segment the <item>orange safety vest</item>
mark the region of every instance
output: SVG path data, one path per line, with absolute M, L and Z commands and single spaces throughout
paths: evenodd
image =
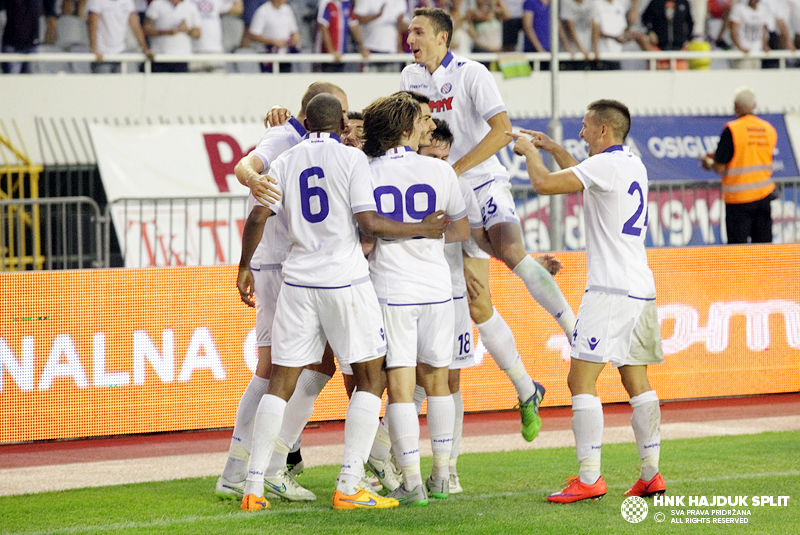
M 777 141 L 776 131 L 769 123 L 752 115 L 746 115 L 726 124 L 732 134 L 734 153 L 722 176 L 722 187 L 723 199 L 726 204 L 739 204 L 761 200 L 768 196 L 776 187 L 771 177 L 772 173 L 773 152 Z

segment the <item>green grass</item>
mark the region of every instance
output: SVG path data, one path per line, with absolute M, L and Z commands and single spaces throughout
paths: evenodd
M 630 524 L 619 514 L 624 492 L 636 478 L 636 447 L 632 444 L 606 445 L 603 449 L 603 474 L 609 488 L 605 499 L 565 505 L 547 503 L 546 494 L 560 489 L 564 478 L 575 473 L 576 463 L 573 448 L 462 455 L 459 459 L 459 471 L 465 492 L 444 501 L 434 501 L 426 508 L 405 508 L 381 511 L 334 511 L 330 506 L 337 466 L 306 469 L 298 480 L 318 495 L 316 503 L 289 503 L 274 499 L 270 510 L 256 513 L 241 513 L 237 503 L 220 501 L 213 496 L 215 478 L 200 478 L 166 482 L 115 486 L 0 498 L 0 534 L 72 534 L 95 533 L 132 534 L 335 534 L 468 534 L 493 535 L 613 533 L 791 534 L 800 532 L 800 431 L 726 437 L 665 441 L 662 447 L 662 470 L 668 486 L 668 495 L 686 497 L 686 507 L 657 507 L 649 500 L 649 514 L 641 524 Z M 704 509 L 710 512 L 714 507 L 688 507 L 688 496 L 790 496 L 788 507 L 738 507 L 749 511 L 748 524 L 672 524 L 673 510 Z M 656 524 L 654 517 L 660 511 L 667 521 Z M 423 472 L 429 468 L 430 459 L 423 459 Z

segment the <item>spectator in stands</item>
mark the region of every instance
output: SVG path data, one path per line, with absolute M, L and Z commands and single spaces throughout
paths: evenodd
M 566 51 L 573 55 L 580 54 L 583 60 L 564 62 L 564 70 L 587 70 L 593 67 L 590 58 L 590 51 L 593 47 L 592 42 L 592 35 L 593 21 L 595 17 L 595 0 L 561 0 L 560 7 L 560 17 L 563 29 L 562 41 Z
M 45 26 L 45 30 L 44 43 L 50 45 L 56 44 L 56 34 L 59 15 L 56 4 L 57 4 L 56 0 L 44 0 L 43 3 L 46 28 Z
M 651 45 L 655 48 L 666 51 L 672 51 L 684 49 L 692 37 L 694 22 L 690 5 L 688 0 L 652 0 L 642 15 L 642 22 L 647 30 Z
M 517 46 L 519 39 L 519 35 L 522 30 L 522 24 L 523 8 L 525 0 L 504 0 L 508 15 L 502 22 L 502 50 L 507 52 L 517 50 Z
M 295 52 L 299 51 L 301 43 L 299 28 L 292 8 L 287 4 L 287 0 L 269 0 L 255 11 L 248 31 L 250 39 L 264 45 L 266 53 L 273 54 Z M 280 67 L 280 72 L 291 72 L 291 63 L 282 63 Z M 266 63 L 262 65 L 262 72 L 272 72 L 273 67 L 271 63 Z
M 130 26 L 132 32 L 144 53 L 152 60 L 153 56 L 147 44 L 143 30 L 136 12 L 133 0 L 89 0 L 86 7 L 88 14 L 88 30 L 91 51 L 95 54 L 96 60 L 91 67 L 93 73 L 120 73 L 120 63 L 104 61 L 104 55 L 111 54 L 117 54 L 125 52 L 125 45 L 126 27 Z
M 504 0 L 478 0 L 475 8 L 468 10 L 465 17 L 469 25 L 468 30 L 473 41 L 472 52 L 499 52 L 503 50 L 503 22 L 510 16 Z
M 525 38 L 524 43 L 524 52 L 550 52 L 550 0 L 525 0 L 523 7 L 522 25 Z M 541 70 L 549 70 L 549 61 L 541 63 Z
M 771 15 L 767 24 L 769 35 L 768 43 L 771 49 L 776 50 L 797 50 L 794 41 L 794 33 L 791 28 L 792 8 L 796 9 L 800 8 L 800 3 L 796 0 L 761 0 L 761 4 L 765 6 Z M 777 68 L 777 60 L 774 60 L 776 64 Z
M 769 51 L 767 25 L 771 16 L 766 7 L 760 6 L 760 0 L 748 0 L 747 3 L 736 3 L 732 6 L 729 17 L 731 38 L 735 48 L 747 54 L 752 51 Z M 734 60 L 731 66 L 741 69 L 756 69 L 760 67 L 759 59 L 745 58 L 740 60 Z
M 63 0 L 62 7 L 62 15 L 72 15 L 76 16 L 81 19 L 86 20 L 86 12 L 87 0 Z
M 354 9 L 354 13 L 360 25 L 362 38 L 361 49 L 362 56 L 367 57 L 371 54 L 394 54 L 402 52 L 403 48 L 402 37 L 405 30 L 405 18 L 407 7 L 405 0 L 357 0 Z M 399 72 L 399 66 L 395 63 L 376 63 L 369 65 L 368 70 L 374 72 Z
M 40 31 L 39 22 L 43 7 L 42 0 L 6 0 L 6 23 L 2 38 L 2 52 L 7 53 L 33 54 L 37 52 Z M 9 74 L 31 73 L 30 64 L 26 62 L 2 63 L 2 73 Z
M 722 193 L 726 211 L 727 244 L 748 243 L 772 243 L 772 230 L 771 201 L 774 197 L 775 185 L 771 178 L 774 152 L 777 140 L 776 129 L 767 122 L 753 115 L 756 105 L 755 93 L 750 89 L 743 86 L 737 90 L 734 100 L 734 109 L 737 119 L 726 124 L 721 135 L 715 154 L 709 154 L 700 160 L 702 167 L 722 175 Z
M 649 50 L 650 46 L 643 33 L 627 30 L 631 20 L 636 20 L 637 1 L 632 6 L 628 6 L 624 0 L 596 0 L 596 8 L 593 29 L 593 45 L 595 56 L 598 61 L 600 70 L 617 70 L 621 68 L 620 61 L 602 61 L 601 54 L 618 53 L 623 51 L 623 45 L 633 39 L 645 50 Z
M 221 18 L 221 14 L 241 15 L 243 8 L 242 0 L 189 0 L 197 9 L 199 16 L 200 37 L 192 42 L 193 54 L 224 53 Z M 207 71 L 220 70 L 224 68 L 223 64 L 198 61 L 191 64 L 190 69 L 194 71 Z
M 192 2 L 181 0 L 153 0 L 147 9 L 145 16 L 144 31 L 146 35 L 151 37 L 151 49 L 155 54 L 188 55 L 192 54 L 192 40 L 201 38 L 199 13 Z M 152 66 L 153 72 L 188 72 L 188 62 L 165 63 L 156 61 Z
M 344 72 L 345 65 L 341 62 L 341 58 L 345 51 L 351 35 L 360 48 L 361 36 L 358 21 L 353 13 L 353 0 L 321 0 L 316 21 L 317 25 L 314 52 L 319 53 L 327 53 L 333 56 L 334 63 L 322 63 L 321 72 Z

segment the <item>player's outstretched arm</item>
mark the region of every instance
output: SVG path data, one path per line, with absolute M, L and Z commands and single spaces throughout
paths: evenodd
M 434 239 L 442 238 L 446 227 L 445 215 L 443 211 L 438 211 L 430 214 L 418 223 L 407 223 L 396 221 L 380 215 L 375 211 L 367 211 L 354 214 L 361 231 L 370 236 L 389 239 L 410 238 L 420 237 Z
M 583 190 L 584 186 L 573 172 L 567 169 L 552 173 L 544 164 L 538 149 L 534 145 L 524 134 L 517 134 L 510 131 L 506 133 L 509 137 L 516 139 L 514 149 L 515 153 L 526 158 L 527 171 L 532 185 L 537 194 L 548 195 L 571 193 Z
M 244 157 L 238 162 L 234 168 L 234 172 L 239 182 L 250 189 L 256 199 L 263 205 L 277 202 L 280 198 L 281 194 L 279 190 L 273 185 L 277 183 L 275 179 L 267 174 L 263 175 L 261 174 L 264 170 L 264 165 L 261 159 L 253 154 Z
M 567 150 L 555 142 L 552 138 L 541 132 L 524 129 L 520 132 L 530 135 L 533 145 L 537 148 L 552 154 L 560 168 L 563 169 L 577 165 L 579 162 L 567 152 Z
M 466 216 L 456 220 L 447 222 L 446 230 L 444 234 L 445 238 L 445 243 L 453 243 L 468 240 L 471 233 L 468 219 Z
M 240 259 L 237 280 L 237 287 L 241 298 L 244 303 L 251 307 L 255 307 L 255 303 L 253 300 L 253 277 L 249 266 L 253 255 L 261 239 L 263 233 L 264 225 L 267 219 L 273 212 L 267 207 L 256 205 L 251 212 L 244 226 L 242 240 L 242 251 Z
M 505 133 L 511 130 L 511 123 L 509 118 L 507 112 L 500 112 L 492 117 L 487 121 L 491 129 L 486 135 L 475 147 L 453 164 L 453 168 L 458 176 L 481 163 L 495 154 L 508 144 L 510 140 Z

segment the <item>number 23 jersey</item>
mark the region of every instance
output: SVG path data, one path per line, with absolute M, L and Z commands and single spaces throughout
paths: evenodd
M 637 298 L 650 299 L 655 297 L 655 285 L 652 273 L 648 265 L 644 243 L 647 229 L 648 178 L 646 168 L 639 157 L 631 153 L 628 147 L 615 146 L 605 152 L 592 156 L 571 169 L 584 186 L 584 213 L 588 270 L 587 279 L 587 290 L 628 295 Z

